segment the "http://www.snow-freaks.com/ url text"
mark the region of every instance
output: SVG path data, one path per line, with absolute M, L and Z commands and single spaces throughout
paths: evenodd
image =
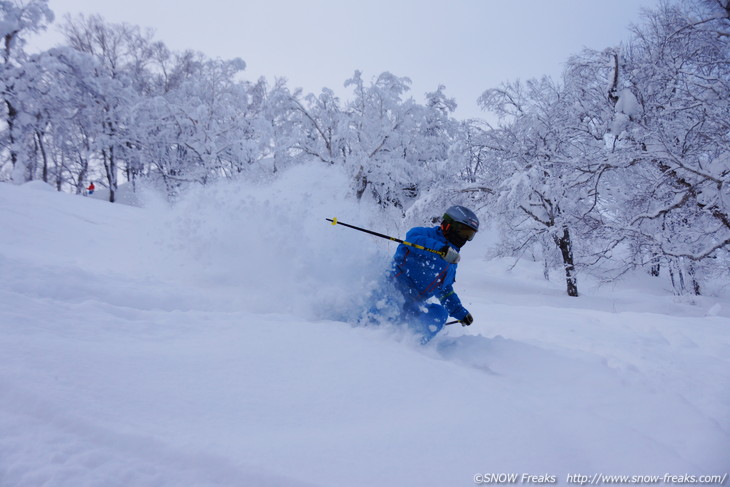
M 473 476 L 474 484 L 557 484 L 563 481 L 568 484 L 574 484 L 582 487 L 586 485 L 594 486 L 605 485 L 657 485 L 661 484 L 672 485 L 708 485 L 723 486 L 727 484 L 728 474 L 701 475 L 685 474 L 680 475 L 666 473 L 658 475 L 612 475 L 600 473 L 588 474 L 571 473 L 563 477 L 557 475 L 547 474 L 511 473 L 478 473 Z

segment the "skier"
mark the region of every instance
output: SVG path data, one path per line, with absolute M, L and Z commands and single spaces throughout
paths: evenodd
M 87 193 L 88 195 L 92 195 L 93 194 L 95 189 L 95 184 L 94 186 L 93 180 L 88 187 L 87 189 Z
M 403 299 L 397 299 L 400 304 L 400 317 L 411 328 L 422 337 L 422 343 L 428 343 L 444 326 L 450 314 L 466 327 L 474 321 L 472 315 L 462 304 L 453 288 L 458 263 L 460 259 L 459 251 L 467 242 L 472 240 L 479 228 L 479 221 L 474 212 L 462 206 L 452 206 L 446 210 L 439 227 L 416 227 L 407 232 L 406 241 L 431 249 L 439 250 L 443 255 L 401 244 L 397 248 L 392 261 L 392 265 L 389 275 L 392 286 Z M 437 298 L 441 303 L 427 302 L 431 297 Z

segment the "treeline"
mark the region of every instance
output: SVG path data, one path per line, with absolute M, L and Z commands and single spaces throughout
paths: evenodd
M 637 267 L 670 278 L 677 293 L 701 293 L 703 280 L 727 275 L 730 238 L 730 114 L 730 8 L 727 0 L 702 0 L 664 5 L 647 13 L 627 44 L 600 51 L 585 51 L 569 59 L 563 77 L 510 82 L 485 92 L 479 101 L 500 123 L 452 118 L 456 103 L 439 86 L 419 104 L 409 95 L 410 80 L 386 72 L 368 81 L 357 71 L 346 83 L 352 95 L 344 102 L 328 89 L 312 95 L 289 89 L 284 81 L 244 80 L 244 61 L 211 59 L 193 51 L 173 52 L 139 27 L 108 23 L 98 16 L 68 17 L 61 26 L 66 45 L 29 56 L 23 42 L 54 20 L 46 0 L 31 0 L 24 3 L 0 2 L 4 54 L 0 74 L 4 110 L 0 127 L 0 179 L 21 182 L 40 178 L 62 191 L 81 192 L 90 179 L 102 184 L 114 202 L 120 183 L 150 182 L 164 189 L 172 201 L 190 185 L 225 179 L 269 177 L 291 165 L 316 163 L 342 167 L 349 174 L 353 197 L 415 220 L 431 215 L 430 210 L 456 201 L 470 205 L 501 229 L 503 239 L 496 254 L 542 259 L 547 269 L 562 268 L 569 295 L 578 296 L 577 270 L 587 269 L 609 280 Z

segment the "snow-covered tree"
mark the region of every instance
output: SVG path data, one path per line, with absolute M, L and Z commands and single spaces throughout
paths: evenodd
M 504 249 L 511 253 L 533 250 L 533 244 L 557 243 L 571 295 L 571 250 L 575 263 L 610 271 L 609 278 L 637 265 L 648 264 L 656 275 L 661 263 L 666 263 L 677 292 L 700 292 L 699 272 L 710 273 L 726 268 L 730 238 L 728 196 L 730 114 L 729 25 L 726 0 L 682 6 L 666 4 L 647 14 L 646 23 L 635 27 L 631 44 L 601 51 L 588 50 L 569 59 L 562 86 L 545 79 L 504 85 L 499 89 L 488 90 L 481 98 L 482 105 L 502 118 L 500 127 L 470 131 L 471 153 L 468 175 L 488 187 L 499 186 L 495 215 L 505 230 Z M 470 170 L 485 150 L 490 162 L 479 171 Z
M 121 173 L 126 173 L 127 179 L 138 170 L 130 161 L 129 152 L 134 142 L 130 120 L 132 108 L 140 101 L 142 95 L 151 89 L 151 79 L 145 67 L 153 61 L 152 32 L 143 32 L 135 25 L 106 23 L 99 15 L 85 16 L 81 15 L 75 18 L 68 17 L 60 28 L 71 48 L 90 55 L 98 62 L 93 77 L 86 80 L 89 95 L 93 98 L 96 109 L 95 127 L 91 128 L 93 148 L 101 157 L 106 185 L 110 193 L 110 201 L 114 201 Z
M 443 87 L 432 93 L 427 94 L 427 105 L 423 106 L 406 96 L 410 88 L 410 80 L 385 72 L 378 76 L 370 85 L 366 85 L 360 72 L 355 72 L 354 76 L 345 83 L 353 88 L 353 97 L 346 106 L 348 129 L 345 154 L 346 164 L 353 178 L 353 187 L 358 199 L 368 195 L 381 207 L 393 207 L 404 211 L 438 179 L 437 175 L 446 161 L 459 125 L 449 117 L 455 108 L 455 102 L 445 96 Z
M 53 21 L 54 16 L 48 5 L 48 0 L 32 0 L 24 1 L 0 0 L 0 38 L 2 38 L 2 62 L 0 66 L 0 88 L 2 92 L 3 114 L 3 123 L 0 127 L 0 148 L 8 153 L 14 180 L 22 182 L 33 177 L 27 166 L 27 151 L 33 147 L 33 130 L 26 127 L 32 123 L 32 115 L 24 112 L 20 106 L 29 94 L 28 86 L 24 84 L 28 78 L 24 77 L 23 64 L 27 56 L 23 48 L 29 35 L 46 29 L 48 24 Z
M 497 89 L 487 90 L 479 100 L 483 107 L 494 112 L 503 122 L 499 127 L 484 135 L 484 142 L 491 155 L 491 164 L 485 168 L 490 185 L 502 181 L 496 188 L 495 215 L 500 223 L 506 249 L 511 254 L 520 254 L 538 247 L 547 263 L 555 256 L 547 242 L 552 242 L 559 253 L 559 261 L 565 273 L 567 291 L 570 296 L 578 296 L 576 249 L 580 262 L 591 258 L 586 238 L 594 226 L 595 201 L 593 175 L 585 169 L 600 156 L 601 140 L 590 135 L 590 123 L 576 109 L 571 94 L 560 84 L 546 77 L 536 80 L 508 83 Z
M 641 237 L 650 241 L 656 252 L 675 266 L 676 272 L 688 275 L 692 292 L 698 293 L 700 288 L 693 276 L 696 267 L 719 258 L 726 261 L 730 246 L 730 99 L 730 16 L 726 2 L 714 2 L 714 8 L 699 8 L 664 5 L 647 15 L 647 22 L 634 31 L 635 40 L 626 54 L 628 68 L 622 75 L 630 105 L 637 99 L 640 108 L 627 124 L 626 146 L 635 154 L 635 171 L 640 172 L 652 182 L 643 191 L 652 195 L 631 209 L 629 224 Z M 679 291 L 684 292 L 683 279 L 675 279 Z
M 382 207 L 392 206 L 402 208 L 411 195 L 409 191 L 415 178 L 412 172 L 415 168 L 409 167 L 405 162 L 406 158 L 404 134 L 408 132 L 416 105 L 411 98 L 403 99 L 410 88 L 410 79 L 398 77 L 386 72 L 381 74 L 368 86 L 358 70 L 344 85 L 353 87 L 353 98 L 346 107 L 349 128 L 346 161 L 352 175 L 354 189 L 358 199 L 368 194 Z
M 160 132 L 156 138 L 148 139 L 147 144 L 155 153 L 154 163 L 162 176 L 180 181 L 197 181 L 204 184 L 210 177 L 230 175 L 241 170 L 239 159 L 230 157 L 236 143 L 243 140 L 243 110 L 238 110 L 246 95 L 243 87 L 234 80 L 234 75 L 244 67 L 241 63 L 205 60 L 199 64 L 199 69 L 181 83 L 179 87 L 156 99 L 153 105 L 140 108 L 137 118 L 151 129 L 157 127 Z
M 620 49 L 601 52 L 586 51 L 582 57 L 571 59 L 572 73 L 583 75 L 576 87 L 605 86 L 610 103 L 597 104 L 597 94 L 582 93 L 582 99 L 592 100 L 591 109 L 605 120 L 606 105 L 612 109 L 611 123 L 603 128 L 609 154 L 606 165 L 592 169 L 606 172 L 599 187 L 603 205 L 612 217 L 611 227 L 615 235 L 627 241 L 622 258 L 624 266 L 648 264 L 653 274 L 659 275 L 661 265 L 665 263 L 677 293 L 700 293 L 699 270 L 705 268 L 704 273 L 712 273 L 724 267 L 730 242 L 730 214 L 728 184 L 730 169 L 730 122 L 727 115 L 730 111 L 730 24 L 726 2 L 698 2 L 691 5 L 664 4 L 656 10 L 647 12 L 645 22 L 633 28 L 632 42 Z
M 324 88 L 319 95 L 311 94 L 303 96 L 301 90 L 296 91 L 287 98 L 286 103 L 280 107 L 285 111 L 291 113 L 291 119 L 297 128 L 297 139 L 294 145 L 297 151 L 307 157 L 313 157 L 327 164 L 344 164 L 348 153 L 346 146 L 347 134 L 349 129 L 347 119 L 339 99 L 332 90 Z

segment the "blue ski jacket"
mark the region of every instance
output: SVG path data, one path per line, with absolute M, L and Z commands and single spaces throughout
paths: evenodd
M 449 264 L 440 255 L 413 247 L 401 244 L 397 248 L 392 261 L 391 276 L 397 287 L 408 300 L 419 302 L 425 301 L 432 297 L 436 297 L 446 309 L 450 315 L 459 320 L 464 319 L 468 313 L 453 288 L 456 276 L 457 264 Z M 458 252 L 459 248 L 448 242 L 441 229 L 437 227 L 416 227 L 407 232 L 405 240 L 418 245 L 435 250 L 439 250 L 448 244 Z

